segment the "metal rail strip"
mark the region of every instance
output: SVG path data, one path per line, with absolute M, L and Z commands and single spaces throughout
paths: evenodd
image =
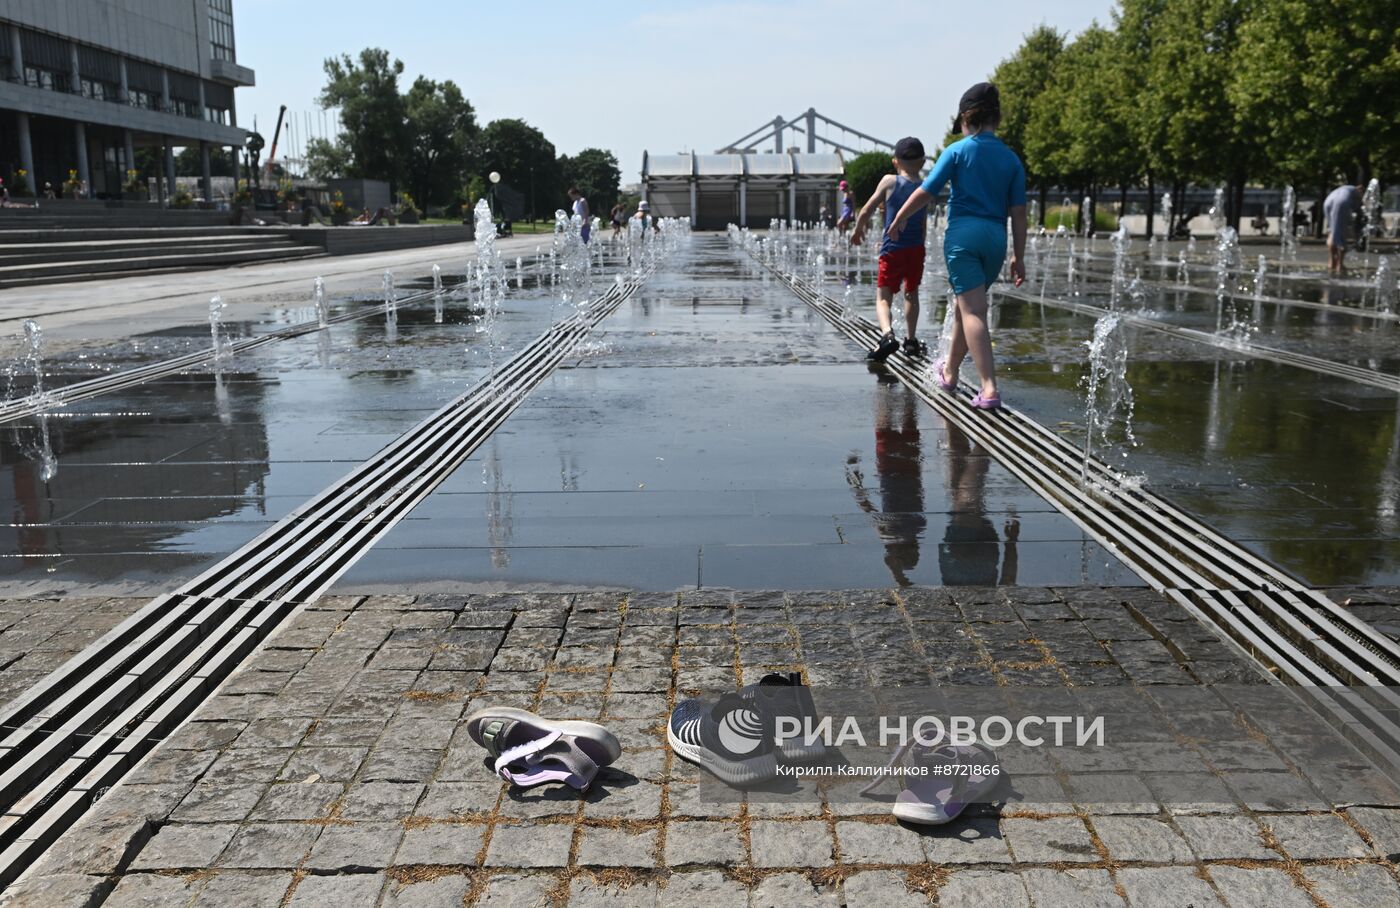
M 207 697 L 253 648 L 299 607 L 317 597 L 471 454 L 577 346 L 593 328 L 632 295 L 648 274 L 614 285 L 584 310 L 549 328 L 501 368 L 415 426 L 341 480 L 175 592 L 155 599 L 4 708 L 0 721 L 0 885 L 7 885 L 100 795 Z
M 1112 310 L 1089 304 L 1049 298 L 1042 298 L 1021 290 L 1005 288 L 998 291 L 999 295 L 1025 302 L 1038 304 L 1096 318 L 1111 314 L 1117 314 L 1125 323 L 1251 357 L 1275 362 L 1400 393 L 1400 378 L 1373 370 L 1308 355 L 1222 337 L 1208 332 L 1174 325 L 1141 316 L 1125 310 Z

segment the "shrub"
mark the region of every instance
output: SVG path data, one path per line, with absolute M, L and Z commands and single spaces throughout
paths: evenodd
M 863 206 L 873 193 L 882 177 L 894 172 L 890 154 L 882 152 L 865 152 L 845 164 L 845 176 L 853 193 L 857 207 Z

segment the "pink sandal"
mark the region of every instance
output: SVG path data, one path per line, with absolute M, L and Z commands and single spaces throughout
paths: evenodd
M 985 410 L 993 410 L 1002 408 L 1002 402 L 1000 396 L 988 397 L 980 393 L 972 399 L 971 404 L 974 408 Z
M 939 389 L 947 393 L 955 393 L 957 386 L 956 381 L 951 382 L 945 381 L 946 364 L 946 360 L 940 359 L 934 364 L 934 368 L 936 375 L 936 381 Z

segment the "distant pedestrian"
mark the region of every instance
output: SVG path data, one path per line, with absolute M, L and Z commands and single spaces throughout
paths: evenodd
M 945 186 L 951 184 L 944 251 L 949 280 L 956 295 L 957 313 L 947 361 L 936 362 L 937 380 L 943 391 L 954 391 L 962 358 L 971 352 L 980 380 L 980 389 L 971 404 L 978 409 L 998 409 L 1002 403 L 995 376 L 995 366 L 987 321 L 989 285 L 998 277 L 1006 257 L 1006 221 L 1011 218 L 1013 248 L 1009 271 L 1017 287 L 1025 281 L 1024 252 L 1026 232 L 1025 170 L 1018 156 L 994 134 L 1002 116 L 997 87 L 985 82 L 974 85 L 962 96 L 953 129 L 968 136 L 943 150 L 926 181 L 912 193 L 886 231 L 890 238 L 899 238 L 909 220 L 929 205 Z
M 1331 192 L 1324 200 L 1323 211 L 1328 231 L 1329 274 L 1345 275 L 1344 258 L 1347 250 L 1349 226 L 1362 201 L 1362 187 L 1358 185 L 1342 185 Z
M 643 230 L 643 238 L 647 229 L 660 230 L 660 224 L 651 214 L 649 202 L 643 199 L 639 204 L 637 212 L 633 215 L 633 219 L 638 220 Z
M 570 187 L 567 192 L 572 202 L 572 214 L 578 216 L 581 222 L 581 238 L 586 245 L 589 241 L 591 229 L 589 207 L 586 199 L 577 187 Z
M 877 317 L 882 334 L 879 344 L 867 357 L 871 362 L 882 362 L 901 347 L 893 331 L 891 308 L 894 294 L 903 290 L 906 327 L 904 350 L 908 356 L 925 356 L 927 347 L 916 337 L 920 309 L 918 291 L 923 272 L 925 252 L 926 206 L 905 215 L 907 223 L 901 231 L 883 236 L 879 257 L 877 279 Z M 884 176 L 856 218 L 850 241 L 852 245 L 860 246 L 875 209 L 884 205 L 884 226 L 889 227 L 906 206 L 906 202 L 919 188 L 919 172 L 925 158 L 924 147 L 919 139 L 907 136 L 896 143 L 892 161 L 897 173 Z
M 846 180 L 841 180 L 838 187 L 841 194 L 841 207 L 836 226 L 843 234 L 855 218 L 854 197 Z
M 620 235 L 625 225 L 627 217 L 627 210 L 625 205 L 620 201 L 610 209 L 610 218 L 613 231 L 613 239 L 617 239 Z

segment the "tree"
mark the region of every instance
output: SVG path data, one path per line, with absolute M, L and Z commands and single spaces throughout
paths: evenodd
M 203 173 L 199 147 L 195 145 L 182 148 L 175 158 L 176 176 L 202 177 Z M 233 163 L 229 153 L 225 147 L 215 145 L 210 147 L 210 164 L 211 176 L 219 176 L 230 177 L 234 176 Z
M 873 193 L 883 177 L 894 172 L 890 153 L 872 151 L 861 154 L 847 162 L 845 166 L 845 177 L 858 206 L 863 206 Z
M 474 147 L 479 135 L 474 110 L 455 83 L 450 80 L 439 83 L 421 76 L 415 80 L 404 100 L 404 105 L 408 138 L 403 178 L 420 204 L 444 203 L 450 200 L 471 167 Z
M 351 163 L 350 150 L 338 140 L 334 142 L 318 137 L 310 140 L 306 145 L 307 175 L 314 180 L 323 181 L 347 176 Z
M 617 159 L 611 152 L 596 148 L 585 148 L 574 157 L 560 156 L 559 160 L 563 182 L 568 185 L 576 186 L 589 201 L 590 210 L 600 216 L 608 212 L 618 199 L 620 187 L 621 173 Z
M 404 177 L 411 138 L 408 123 L 405 98 L 398 91 L 398 76 L 404 71 L 403 63 L 396 59 L 391 62 L 387 51 L 379 48 L 367 48 L 360 52 L 358 65 L 349 55 L 325 60 L 324 67 L 328 81 L 319 98 L 322 108 L 340 107 L 341 138 L 349 157 L 344 169 L 346 176 L 385 180 L 397 187 Z
M 566 207 L 560 165 L 553 146 L 541 132 L 519 119 L 492 120 L 481 133 L 479 166 L 484 172 L 499 171 L 504 181 L 525 195 L 530 219 L 535 220 L 539 215 Z
M 1041 189 L 1041 210 L 1043 216 L 1045 191 L 1049 185 L 1058 181 L 1058 173 L 1036 170 L 1027 155 L 1026 142 L 1033 114 L 1041 106 L 1042 98 L 1053 77 L 1056 62 L 1064 46 L 1064 35 L 1043 24 L 1026 35 L 1015 53 L 1000 63 L 992 74 L 991 81 L 997 86 L 1001 98 L 1002 116 L 997 135 L 1022 158 L 1027 170 L 1027 185 Z

